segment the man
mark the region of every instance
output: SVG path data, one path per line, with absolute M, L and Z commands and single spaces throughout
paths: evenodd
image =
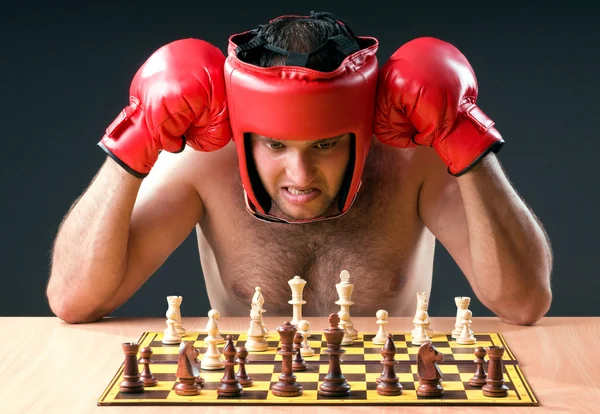
M 333 308 L 341 269 L 351 273 L 357 298 L 352 314 L 373 316 L 381 307 L 393 315 L 412 315 L 417 291 L 430 292 L 435 238 L 443 244 L 461 268 L 481 302 L 508 323 L 532 324 L 546 313 L 551 303 L 550 279 L 552 256 L 549 241 L 540 223 L 512 187 L 495 155 L 504 141 L 490 119 L 476 106 L 477 88 L 474 74 L 466 58 L 453 46 L 433 38 L 419 38 L 401 47 L 380 70 L 377 66 L 375 38 L 356 37 L 344 22 L 327 13 L 313 13 L 308 17 L 282 17 L 256 30 L 231 36 L 227 62 L 219 50 L 200 40 L 186 39 L 161 47 L 137 72 L 130 89 L 130 104 L 111 125 L 99 144 L 109 156 L 85 193 L 76 201 L 62 223 L 55 242 L 47 293 L 52 311 L 66 322 L 94 321 L 112 312 L 131 296 L 195 228 L 210 305 L 225 315 L 246 315 L 255 286 L 261 286 L 272 316 L 289 314 L 289 279 L 298 274 L 306 280 L 304 313 L 309 316 L 329 314 Z

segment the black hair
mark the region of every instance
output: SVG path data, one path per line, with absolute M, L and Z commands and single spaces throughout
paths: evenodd
M 324 12 L 311 12 L 310 17 L 298 16 L 289 16 L 278 18 L 267 24 L 260 26 L 251 33 L 257 35 L 246 44 L 239 47 L 238 56 L 241 60 L 258 66 L 265 67 L 288 65 L 302 66 L 324 72 L 332 71 L 339 67 L 341 63 L 346 57 L 359 49 L 358 41 L 347 24 L 330 13 Z

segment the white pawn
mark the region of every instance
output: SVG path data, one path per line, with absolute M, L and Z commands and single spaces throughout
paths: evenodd
M 354 341 L 352 337 L 348 331 L 347 325 L 348 321 L 350 318 L 350 313 L 346 311 L 340 311 L 339 310 L 338 315 L 340 317 L 339 328 L 343 329 L 344 331 L 344 335 L 342 340 L 341 345 L 345 346 L 346 345 L 351 345 L 355 342 Z
M 416 312 L 414 323 L 414 328 L 411 332 L 411 341 L 413 345 L 420 345 L 425 342 L 430 340 L 425 329 L 426 321 L 428 319 L 428 315 L 426 311 L 421 310 Z
M 314 355 L 314 350 L 310 346 L 308 342 L 308 337 L 307 332 L 309 332 L 310 327 L 310 323 L 306 320 L 302 320 L 298 322 L 298 330 L 303 336 L 303 341 L 301 349 L 301 356 L 305 357 L 309 357 Z
M 166 314 L 167 318 L 167 327 L 164 331 L 162 342 L 164 344 L 180 344 L 182 340 L 177 331 L 175 327 L 176 321 L 176 311 L 173 307 L 169 307 Z
M 215 339 L 218 341 L 215 343 L 224 343 L 224 338 L 220 335 L 217 321 L 220 316 L 219 311 L 215 309 L 211 309 L 208 313 L 209 319 L 206 326 L 206 330 L 208 334 L 203 341 L 207 344 L 209 344 L 211 339 Z
M 472 313 L 469 309 L 461 310 L 460 317 L 462 326 L 462 330 L 460 336 L 456 340 L 457 344 L 462 345 L 472 345 L 476 343 L 476 339 L 471 328 L 472 323 L 471 316 L 472 318 Z
M 380 326 L 376 335 L 372 340 L 373 344 L 380 345 L 385 345 L 387 338 L 387 333 L 385 328 L 385 324 L 387 324 L 388 312 L 385 310 L 381 309 L 376 312 L 377 321 L 375 322 Z
M 216 331 L 216 325 L 212 325 L 209 334 L 210 338 L 208 341 L 208 347 L 205 353 L 202 358 L 201 364 L 201 368 L 205 370 L 218 370 L 224 368 L 224 364 L 222 359 L 221 354 L 217 346 Z

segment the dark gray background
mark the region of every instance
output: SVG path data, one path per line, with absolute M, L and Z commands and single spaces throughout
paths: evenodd
M 402 43 L 419 36 L 434 36 L 455 44 L 467 57 L 476 71 L 480 88 L 479 106 L 493 119 L 507 142 L 499 157 L 516 188 L 541 219 L 551 239 L 556 258 L 552 282 L 555 297 L 549 315 L 600 315 L 597 241 L 598 225 L 598 120 L 600 32 L 593 11 L 567 1 L 568 7 L 543 3 L 544 9 L 521 4 L 496 6 L 462 2 L 368 2 L 369 7 L 350 7 L 347 2 L 306 2 L 304 6 L 286 7 L 283 2 L 237 3 L 196 1 L 114 5 L 52 2 L 42 6 L 26 2 L 3 9 L 1 62 L 2 124 L 1 200 L 2 234 L 2 295 L 0 315 L 51 315 L 45 296 L 52 242 L 63 215 L 88 184 L 104 159 L 104 153 L 95 145 L 105 129 L 127 102 L 129 82 L 137 69 L 156 48 L 177 38 L 199 37 L 225 50 L 229 34 L 247 30 L 282 14 L 307 14 L 311 9 L 336 13 L 351 25 L 356 34 L 379 37 L 381 65 Z M 205 315 L 209 308 L 193 233 L 158 271 L 115 315 L 140 316 L 165 316 L 167 294 L 185 295 L 181 313 L 188 316 Z M 472 295 L 474 315 L 492 315 L 476 301 L 463 275 L 441 246 L 436 253 L 433 289 L 429 309 L 432 316 L 454 315 L 454 295 Z

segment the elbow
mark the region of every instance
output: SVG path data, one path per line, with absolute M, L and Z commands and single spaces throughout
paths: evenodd
M 61 295 L 57 295 L 50 292 L 47 292 L 48 303 L 53 314 L 63 321 L 70 324 L 88 323 L 97 321 L 105 316 L 103 313 L 79 306 L 66 299 Z
M 524 298 L 508 301 L 491 308 L 503 322 L 510 324 L 528 326 L 533 325 L 543 318 L 550 309 L 552 301 L 552 293 L 550 287 L 539 288 L 535 293 L 529 292 Z

